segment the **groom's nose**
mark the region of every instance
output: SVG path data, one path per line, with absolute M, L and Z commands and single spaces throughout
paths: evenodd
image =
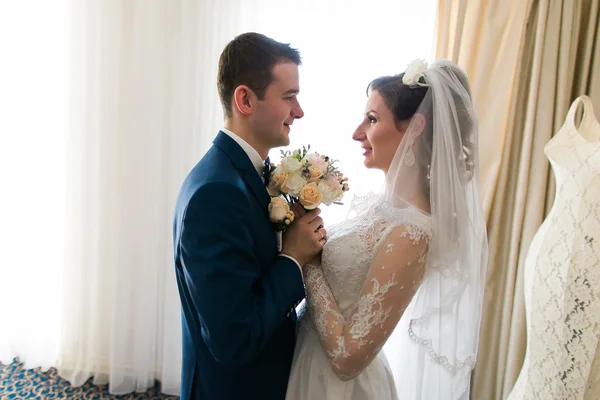
M 299 119 L 303 117 L 304 116 L 304 112 L 302 108 L 298 102 L 295 107 L 292 110 L 292 115 L 295 119 Z

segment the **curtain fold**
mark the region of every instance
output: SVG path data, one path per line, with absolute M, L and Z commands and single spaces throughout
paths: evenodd
M 549 0 L 539 0 L 507 4 L 492 0 L 439 2 L 437 56 L 450 58 L 466 68 L 473 83 L 474 99 L 480 117 L 482 194 L 488 222 L 490 257 L 478 362 L 473 379 L 473 398 L 503 399 L 508 396 L 518 376 L 525 355 L 526 335 L 523 284 L 523 270 L 529 244 L 551 207 L 554 199 L 554 178 L 543 150 L 545 145 L 561 126 L 572 101 L 581 94 L 590 95 L 596 107 L 600 107 L 600 93 L 597 88 L 600 77 L 598 43 L 599 6 L 597 0 L 568 2 Z

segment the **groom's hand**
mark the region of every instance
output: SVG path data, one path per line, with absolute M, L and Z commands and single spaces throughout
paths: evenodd
M 283 242 L 282 253 L 296 259 L 302 266 L 309 262 L 311 259 L 321 251 L 325 242 L 326 234 L 325 229 L 320 228 L 323 224 L 323 219 L 318 215 L 322 212 L 318 208 L 308 212 L 296 220 L 294 222 L 286 232 L 283 237 Z
M 300 203 L 294 203 L 290 205 L 291 211 L 293 211 L 296 218 L 299 218 L 305 215 L 307 212 L 304 208 Z
M 294 203 L 290 205 L 291 211 L 293 211 L 296 218 L 299 218 L 305 215 L 308 211 L 299 203 Z M 324 225 L 320 225 L 318 229 L 324 228 Z

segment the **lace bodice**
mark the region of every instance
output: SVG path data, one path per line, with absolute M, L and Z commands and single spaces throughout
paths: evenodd
M 425 270 L 427 247 L 431 233 L 430 217 L 412 207 L 402 209 L 394 208 L 374 195 L 354 200 L 352 210 L 356 216 L 330 228 L 327 243 L 323 251 L 321 265 L 308 265 L 305 269 L 305 280 L 310 318 L 304 318 L 301 324 L 313 324 L 336 374 L 342 378 L 350 378 L 361 372 L 378 353 L 389 336 L 418 288 Z
M 533 399 L 597 399 L 600 395 L 600 242 L 600 125 L 591 119 L 589 124 L 581 127 L 585 136 L 567 123 L 548 144 L 545 150 L 555 173 L 557 185 L 557 195 L 552 209 L 531 243 L 525 266 L 525 299 L 527 314 L 527 351 L 524 365 L 514 389 L 509 396 L 510 400 Z

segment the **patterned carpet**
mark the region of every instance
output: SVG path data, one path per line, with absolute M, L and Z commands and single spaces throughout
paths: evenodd
M 94 386 L 89 379 L 83 386 L 77 388 L 70 386 L 68 382 L 58 376 L 55 368 L 42 373 L 39 369 L 24 370 L 22 364 L 15 362 L 9 365 L 0 364 L 0 400 L 33 399 L 71 399 L 84 400 L 91 399 L 95 400 L 116 399 L 136 400 L 141 399 L 169 399 L 174 400 L 179 398 L 160 394 L 160 386 L 158 382 L 155 387 L 145 393 L 133 393 L 128 395 L 116 396 L 108 393 L 108 385 Z

